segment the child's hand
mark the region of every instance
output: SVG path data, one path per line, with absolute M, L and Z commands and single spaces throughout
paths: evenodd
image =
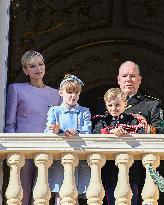
M 53 131 L 54 134 L 57 134 L 58 133 L 60 128 L 60 124 L 59 123 L 57 124 L 51 125 L 50 124 L 49 129 Z
M 109 133 L 114 134 L 119 137 L 120 136 L 121 136 L 127 133 L 127 131 L 122 128 L 115 128 L 109 131 L 111 132 Z
M 73 129 L 69 129 L 65 131 L 65 134 L 66 138 L 71 138 L 77 135 L 78 131 L 77 133 L 77 130 Z

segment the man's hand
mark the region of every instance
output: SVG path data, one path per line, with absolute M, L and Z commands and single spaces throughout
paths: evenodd
M 145 131 L 147 134 L 148 130 L 148 126 L 149 126 L 146 119 L 143 115 L 139 114 L 133 114 L 133 116 L 139 120 L 144 126 L 145 127 Z

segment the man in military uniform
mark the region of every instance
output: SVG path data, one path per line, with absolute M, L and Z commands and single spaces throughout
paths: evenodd
M 160 104 L 158 100 L 149 98 L 142 95 L 138 92 L 141 82 L 142 78 L 140 72 L 139 66 L 133 62 L 129 61 L 127 61 L 122 64 L 121 65 L 119 69 L 119 73 L 117 77 L 119 86 L 122 91 L 128 95 L 128 101 L 127 106 L 125 111 L 127 114 L 132 113 L 143 115 L 147 122 L 150 133 L 164 133 L 164 129 L 161 127 L 160 123 L 162 119 L 161 118 L 161 111 Z M 142 188 L 144 183 L 145 175 L 145 170 L 140 162 L 136 161 L 133 165 L 130 170 L 131 173 L 133 173 L 136 182 L 139 187 L 138 194 L 138 203 L 139 205 L 141 201 L 141 197 L 140 199 Z M 105 106 L 103 105 L 99 105 L 99 114 L 104 109 L 105 111 Z M 108 203 L 104 201 L 104 205 Z M 136 166 L 137 168 L 137 174 L 136 171 Z
M 138 91 L 142 79 L 138 65 L 133 62 L 129 61 L 126 61 L 120 66 L 119 71 L 118 79 L 118 83 L 122 91 L 128 95 L 128 104 L 126 109 L 126 113 L 134 113 L 143 115 L 147 121 L 150 127 L 150 131 L 154 133 L 163 133 L 163 130 L 160 125 L 161 120 L 161 110 L 159 101 L 155 99 L 152 99 L 149 97 L 142 96 Z
M 126 61 L 120 66 L 119 71 L 118 79 L 118 83 L 122 91 L 128 95 L 128 105 L 126 111 L 126 113 L 135 113 L 143 115 L 147 121 L 149 128 L 150 133 L 164 133 L 162 128 L 160 124 L 161 120 L 161 110 L 159 101 L 157 100 L 142 96 L 138 91 L 142 78 L 140 72 L 139 66 L 133 62 L 129 61 Z M 136 175 L 136 177 L 138 177 L 137 181 L 141 187 L 139 187 L 139 192 L 138 197 L 140 197 L 142 189 L 142 187 L 144 183 L 145 175 L 145 171 L 141 163 L 138 163 L 139 170 L 138 171 L 142 174 L 140 175 Z M 135 173 L 135 166 L 132 166 L 131 172 Z M 139 176 L 144 176 L 140 178 L 139 177 Z
M 139 66 L 133 62 L 129 61 L 127 61 L 122 64 L 121 65 L 119 69 L 119 75 L 117 76 L 118 82 L 119 85 L 121 90 L 128 95 L 128 99 L 127 104 L 126 111 L 125 111 L 127 114 L 132 113 L 143 115 L 147 121 L 147 122 L 150 126 L 150 131 L 152 131 L 156 133 L 164 133 L 164 129 L 162 127 L 160 123 L 162 119 L 160 103 L 159 100 L 156 99 L 149 96 L 147 97 L 140 94 L 138 90 L 141 83 L 142 78 L 140 72 Z M 105 111 L 105 105 L 102 99 L 98 102 L 97 111 L 96 115 L 97 114 L 103 114 Z

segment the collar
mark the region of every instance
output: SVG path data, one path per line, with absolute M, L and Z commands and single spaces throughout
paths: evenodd
M 131 95 L 128 95 L 128 99 L 129 99 L 135 95 L 137 94 L 137 92 Z
M 122 113 L 118 116 L 112 117 L 112 120 L 117 120 L 125 118 L 124 117 L 124 113 Z
M 135 95 L 131 96 L 131 98 L 129 98 L 127 102 L 129 107 L 129 105 L 133 105 L 139 102 L 140 101 L 142 101 L 142 95 L 141 97 L 140 93 L 137 92 Z M 126 109 L 127 109 L 127 108 L 126 107 Z
M 60 106 L 61 107 L 61 111 L 64 113 L 78 113 L 79 111 L 79 104 L 77 103 L 74 107 L 70 108 L 66 107 L 63 102 Z

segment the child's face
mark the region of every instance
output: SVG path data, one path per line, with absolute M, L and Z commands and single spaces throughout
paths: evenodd
M 124 102 L 121 98 L 115 98 L 111 99 L 112 100 L 106 102 L 106 108 L 108 111 L 108 113 L 114 117 L 118 116 L 122 113 L 123 113 L 127 104 L 128 103 Z
M 33 58 L 31 58 L 23 69 L 26 75 L 29 75 L 30 79 L 35 80 L 42 79 L 45 74 L 45 65 L 43 60 L 40 56 L 36 56 Z
M 66 89 L 61 89 L 59 93 L 61 94 L 59 95 L 63 97 L 63 103 L 67 106 L 71 107 L 77 104 L 77 103 L 79 99 L 80 92 L 67 92 Z

